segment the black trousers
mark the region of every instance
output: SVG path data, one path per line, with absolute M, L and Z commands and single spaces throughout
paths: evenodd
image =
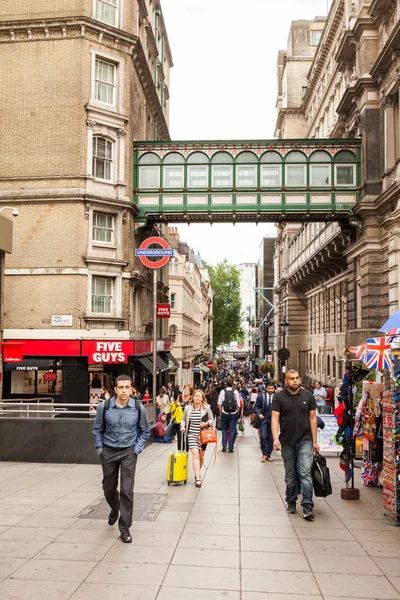
M 120 512 L 118 524 L 121 532 L 127 532 L 132 525 L 134 496 L 133 493 L 137 460 L 137 455 L 134 453 L 133 446 L 118 449 L 108 446 L 104 446 L 101 456 L 101 461 L 103 472 L 103 487 L 104 495 L 111 509 L 115 512 Z M 120 491 L 118 491 L 118 484 L 120 474 Z
M 184 447 L 184 443 L 185 433 L 181 432 L 180 427 L 181 424 L 176 423 L 173 425 L 172 436 L 172 437 L 176 435 L 177 437 L 177 447 L 178 451 L 181 451 L 185 449 Z

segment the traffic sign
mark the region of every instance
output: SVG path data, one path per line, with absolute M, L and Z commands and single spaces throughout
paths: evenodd
M 207 361 L 206 366 L 210 369 L 214 368 L 215 364 L 214 362 L 208 362 Z
M 278 357 L 281 361 L 285 361 L 289 359 L 290 357 L 290 351 L 286 348 L 282 348 L 278 350 Z
M 135 254 L 145 266 L 152 269 L 156 269 L 164 267 L 169 261 L 170 257 L 174 255 L 174 250 L 171 249 L 167 241 L 161 237 L 153 236 L 143 241 L 139 248 L 135 250 Z M 160 257 L 160 259 L 153 262 L 148 257 Z M 162 246 L 155 248 L 150 248 L 151 245 Z

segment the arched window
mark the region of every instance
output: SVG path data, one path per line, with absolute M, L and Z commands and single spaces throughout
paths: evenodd
M 157 154 L 149 153 L 144 155 L 140 158 L 139 165 L 139 187 L 151 189 L 152 188 L 160 188 L 160 160 Z
M 208 169 L 209 159 L 204 153 L 200 152 L 195 152 L 190 155 L 187 161 L 188 165 L 188 181 L 187 185 L 191 188 L 204 188 L 208 187 Z
M 331 185 L 331 158 L 329 154 L 323 151 L 317 151 L 310 155 L 310 185 L 318 187 L 327 186 Z
M 342 151 L 337 153 L 334 159 L 335 165 L 335 186 L 352 186 L 356 184 L 356 172 L 355 157 L 353 153 L 349 151 Z
M 169 328 L 169 337 L 172 342 L 175 342 L 177 336 L 178 330 L 176 325 L 171 325 Z
M 184 159 L 182 155 L 178 153 L 170 153 L 165 156 L 163 163 L 163 188 L 182 188 L 184 184 Z
M 236 187 L 257 187 L 257 157 L 251 152 L 242 152 L 237 156 L 236 163 Z
M 268 152 L 263 154 L 261 158 L 261 187 L 277 187 L 281 186 L 282 182 L 282 158 L 280 154 L 276 152 Z
M 229 153 L 225 152 L 217 152 L 212 158 L 212 187 L 232 187 L 233 183 L 232 174 L 233 176 L 233 158 Z
M 110 181 L 112 178 L 113 143 L 108 139 L 98 136 L 93 136 L 93 154 L 92 165 L 94 177 Z
M 286 177 L 286 186 L 290 187 L 305 186 L 306 184 L 306 159 L 305 155 L 301 152 L 294 151 L 287 154 L 285 161 L 286 165 L 286 169 L 285 173 Z

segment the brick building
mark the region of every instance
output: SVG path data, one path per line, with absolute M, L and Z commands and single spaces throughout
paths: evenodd
M 68 401 L 86 401 L 88 386 L 94 372 L 100 372 L 103 383 L 110 383 L 112 376 L 128 370 L 143 384 L 147 371 L 138 358 L 151 353 L 151 297 L 152 276 L 134 257 L 134 250 L 147 232 L 135 232 L 135 207 L 133 203 L 133 139 L 168 139 L 169 72 L 173 64 L 165 25 L 159 0 L 73 0 L 69 2 L 34 0 L 16 0 L 11 3 L 3 3 L 0 9 L 0 62 L 5 65 L 0 96 L 3 118 L 1 122 L 2 151 L 0 158 L 0 204 L 18 206 L 20 215 L 14 230 L 14 250 L 5 262 L 4 340 L 22 342 L 21 350 L 24 361 L 19 367 L 5 361 L 4 392 L 6 396 L 49 394 Z M 95 362 L 91 345 L 84 349 L 84 340 L 124 343 L 124 362 Z M 168 270 L 164 270 L 159 281 L 159 301 L 166 301 L 168 290 Z M 44 385 L 42 373 L 52 367 L 58 370 L 56 384 Z M 167 340 L 163 347 L 167 352 L 171 345 Z M 168 334 L 166 323 L 160 337 Z
M 333 186 L 337 194 L 341 186 L 355 176 L 347 162 L 346 139 L 361 136 L 363 154 L 361 192 L 362 200 L 354 207 L 357 223 L 328 223 L 284 224 L 280 226 L 276 250 L 276 283 L 277 323 L 285 314 L 288 322 L 289 346 L 292 353 L 288 366 L 297 367 L 309 382 L 320 380 L 332 385 L 342 377 L 343 365 L 338 359 L 348 347 L 375 335 L 388 316 L 399 307 L 400 299 L 399 275 L 400 271 L 399 186 L 400 139 L 399 128 L 399 94 L 400 82 L 397 51 L 400 27 L 397 3 L 384 0 L 334 0 L 316 46 L 315 21 L 303 22 L 303 40 L 309 51 L 309 68 L 306 77 L 286 76 L 290 52 L 290 42 L 287 52 L 280 52 L 278 58 L 278 113 L 276 133 L 279 137 L 304 137 L 321 139 L 321 153 L 315 156 L 316 165 L 310 177 L 319 181 L 322 193 Z M 327 153 L 330 138 L 344 138 L 340 165 L 333 164 Z M 299 30 L 293 22 L 291 32 Z M 282 337 L 282 330 L 277 329 L 277 334 Z

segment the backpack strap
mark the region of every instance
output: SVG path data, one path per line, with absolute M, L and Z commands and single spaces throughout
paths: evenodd
M 109 409 L 110 405 L 110 398 L 109 398 L 104 401 L 103 410 L 103 433 L 105 432 L 106 426 L 106 411 Z

